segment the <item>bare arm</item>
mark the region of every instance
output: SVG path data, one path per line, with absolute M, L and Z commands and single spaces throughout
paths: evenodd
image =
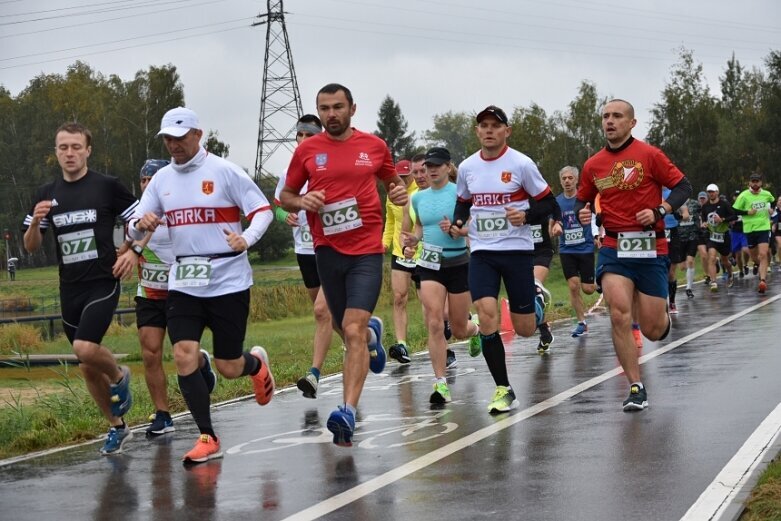
M 31 222 L 23 237 L 25 249 L 30 253 L 37 251 L 41 246 L 43 238 L 40 228 L 40 224 L 44 217 L 48 214 L 51 209 L 52 204 L 51 201 L 45 200 L 37 203 L 34 209 Z

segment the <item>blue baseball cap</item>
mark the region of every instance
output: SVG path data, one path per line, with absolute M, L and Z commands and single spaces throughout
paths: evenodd
M 144 165 L 140 168 L 140 178 L 148 177 L 152 177 L 158 170 L 168 165 L 171 161 L 159 159 L 150 159 L 145 161 Z

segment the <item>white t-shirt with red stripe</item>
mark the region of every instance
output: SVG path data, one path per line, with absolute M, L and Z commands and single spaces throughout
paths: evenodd
M 527 156 L 507 146 L 498 157 L 491 159 L 484 159 L 479 151 L 467 158 L 459 165 L 457 181 L 457 195 L 460 201 L 472 201 L 469 226 L 470 250 L 475 251 L 483 250 L 492 251 L 525 250 L 533 251 L 534 246 L 529 225 L 513 226 L 506 218 L 506 208 L 514 208 L 526 212 L 529 208 L 529 198 L 541 199 L 550 192 L 550 188 L 533 161 Z
M 305 255 L 314 255 L 313 237 L 308 223 L 305 210 L 301 210 L 297 213 L 299 225 L 292 228 L 294 243 L 294 250 L 296 254 Z M 282 190 L 286 183 L 287 171 L 284 171 L 280 176 L 274 195 L 275 199 L 274 203 L 278 206 L 282 206 L 279 198 Z M 307 193 L 308 182 L 307 181 L 298 193 L 303 194 Z
M 183 165 L 171 164 L 159 170 L 152 179 L 144 192 L 134 217 L 138 218 L 149 212 L 165 217 L 174 255 L 176 259 L 169 274 L 169 289 L 200 297 L 211 297 L 243 291 L 252 285 L 252 270 L 245 252 L 237 256 L 211 259 L 204 265 L 188 271 L 196 277 L 186 278 L 186 270 L 179 269 L 184 264 L 195 262 L 198 257 L 227 253 L 232 251 L 226 240 L 225 230 L 242 234 L 241 214 L 251 220 L 256 213 L 270 210 L 269 202 L 247 173 L 234 164 L 201 149 L 192 160 Z M 182 280 L 176 278 L 182 273 Z

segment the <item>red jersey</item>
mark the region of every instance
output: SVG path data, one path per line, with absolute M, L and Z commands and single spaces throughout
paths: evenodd
M 684 174 L 657 148 L 631 137 L 625 145 L 616 150 L 604 148 L 588 159 L 583 166 L 576 199 L 586 202 L 594 202 L 595 196 L 600 195 L 602 221 L 606 232 L 640 231 L 644 228 L 636 220 L 637 212 L 658 207 L 662 201 L 662 187 L 674 187 L 684 178 Z M 667 254 L 667 240 L 656 240 L 657 254 Z M 658 236 L 664 237 L 664 220 L 660 220 L 653 226 Z M 616 239 L 607 235 L 604 240 L 604 246 L 616 248 Z
M 376 177 L 383 181 L 394 177 L 396 173 L 389 150 L 385 142 L 376 136 L 353 129 L 352 135 L 346 141 L 337 141 L 324 132 L 303 141 L 295 150 L 287 172 L 286 186 L 298 194 L 308 180 L 308 191 L 321 190 L 325 192 L 325 206 L 318 212 L 307 212 L 307 217 L 314 240 L 314 247 L 329 246 L 342 254 L 355 255 L 383 253 L 382 236 L 383 229 L 382 210 L 376 184 Z

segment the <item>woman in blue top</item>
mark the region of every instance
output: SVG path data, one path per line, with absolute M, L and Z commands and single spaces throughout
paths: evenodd
M 447 232 L 456 202 L 456 185 L 450 181 L 448 175 L 451 169 L 451 156 L 447 149 L 436 146 L 427 152 L 425 158 L 426 176 L 429 182 L 429 188 L 415 193 L 411 200 L 415 216 L 414 229 L 411 233 L 402 231 L 405 257 L 412 258 L 420 250 L 416 270 L 421 282 L 419 294 L 423 307 L 428 333 L 428 348 L 435 375 L 434 390 L 430 398 L 430 403 L 441 404 L 451 402 L 451 395 L 445 379 L 447 342 L 444 336 L 444 317 L 446 303 L 449 307 L 450 327 L 455 338 L 470 338 L 470 355 L 477 356 L 480 352 L 477 326 L 468 320 L 471 297 L 468 286 L 468 270 L 469 254 L 465 238 L 452 239 Z

